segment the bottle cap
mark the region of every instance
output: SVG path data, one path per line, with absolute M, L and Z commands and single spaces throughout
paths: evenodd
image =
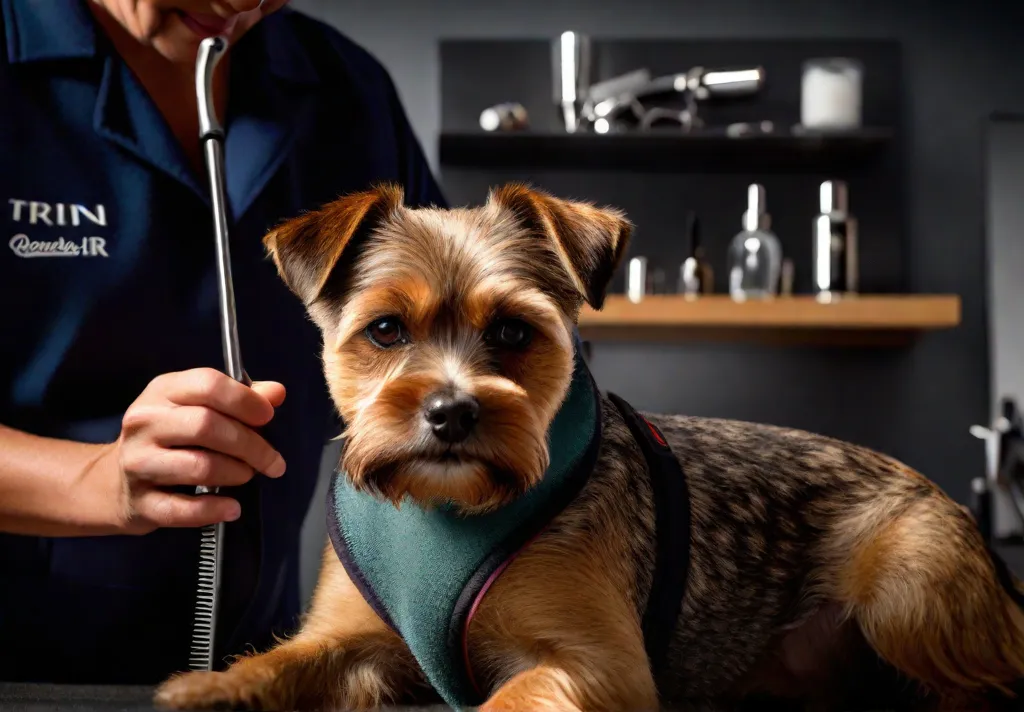
M 821 183 L 819 191 L 819 205 L 821 214 L 831 214 L 835 213 L 845 215 L 848 210 L 848 192 L 846 182 L 838 180 L 830 180 Z
M 642 301 L 647 289 L 647 264 L 648 262 L 646 257 L 634 257 L 629 260 L 627 274 L 627 298 L 634 303 L 638 303 Z
M 747 209 L 743 216 L 743 223 L 745 231 L 752 232 L 758 230 L 767 230 L 770 226 L 770 216 L 767 212 L 766 205 L 766 194 L 763 186 L 759 184 L 752 184 L 748 186 L 748 204 Z

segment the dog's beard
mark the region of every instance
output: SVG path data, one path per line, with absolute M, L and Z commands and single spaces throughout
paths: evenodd
M 436 379 L 429 375 L 408 374 L 383 386 L 373 401 L 356 414 L 346 431 L 342 467 L 356 488 L 371 492 L 398 505 L 407 497 L 421 505 L 430 507 L 450 502 L 466 513 L 479 513 L 492 510 L 520 496 L 541 480 L 549 462 L 546 435 L 548 423 L 523 390 L 498 377 L 482 377 L 474 379 L 472 391 L 480 404 L 481 416 L 478 426 L 466 441 L 453 445 L 438 441 L 424 428 L 421 406 L 425 396 L 437 387 Z

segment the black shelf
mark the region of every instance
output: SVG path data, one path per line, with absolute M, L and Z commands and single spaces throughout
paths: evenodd
M 847 132 L 811 133 L 787 131 L 733 138 L 720 131 L 709 130 L 686 134 L 671 130 L 653 130 L 648 132 L 603 134 L 583 133 L 576 134 L 529 132 L 490 133 L 486 132 L 444 133 L 440 136 L 439 157 L 443 166 L 470 168 L 521 168 L 579 170 L 627 170 L 661 172 L 791 172 L 813 170 L 830 171 L 872 160 L 893 137 L 893 132 L 885 128 L 865 128 Z

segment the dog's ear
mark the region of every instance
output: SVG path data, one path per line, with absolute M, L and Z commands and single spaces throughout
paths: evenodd
M 623 213 L 611 208 L 600 208 L 588 203 L 560 199 L 522 184 L 514 183 L 492 190 L 487 201 L 512 212 L 520 223 L 536 234 L 548 240 L 558 256 L 571 281 L 589 305 L 595 309 L 602 308 L 610 280 L 626 252 L 633 226 Z
M 387 183 L 366 191 L 344 195 L 314 211 L 307 212 L 276 227 L 263 238 L 263 243 L 287 286 L 308 306 L 322 295 L 332 273 L 346 250 L 401 208 L 404 198 L 402 188 Z

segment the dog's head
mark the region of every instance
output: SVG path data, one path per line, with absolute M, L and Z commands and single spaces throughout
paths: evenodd
M 469 209 L 406 208 L 400 189 L 389 186 L 346 196 L 280 226 L 263 239 L 284 281 L 301 300 L 324 336 L 323 365 L 331 395 L 346 425 L 342 467 L 356 487 L 375 492 L 397 504 L 406 495 L 425 506 L 449 501 L 467 512 L 487 511 L 525 492 L 541 478 L 548 465 L 547 430 L 567 391 L 574 371 L 572 329 L 584 301 L 600 309 L 611 276 L 625 253 L 632 225 L 617 211 L 559 199 L 518 184 L 491 191 L 485 206 Z

